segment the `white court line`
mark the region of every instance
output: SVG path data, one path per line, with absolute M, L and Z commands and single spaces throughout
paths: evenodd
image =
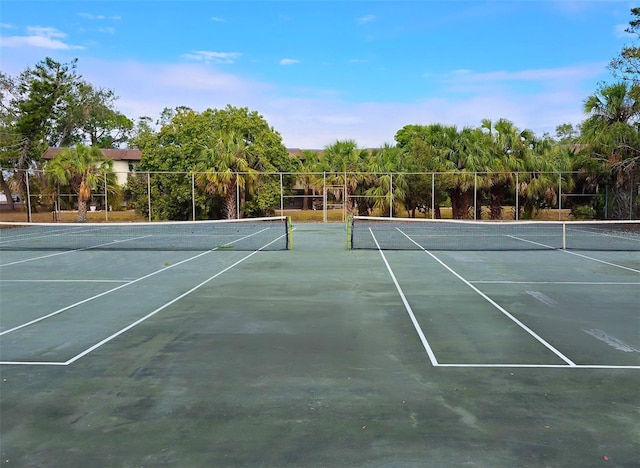
M 469 280 L 470 283 L 477 284 L 540 284 L 563 285 L 640 285 L 640 282 L 600 282 L 578 281 L 523 281 L 501 280 Z
M 410 317 L 416 331 L 428 355 L 433 366 L 437 366 L 438 362 L 435 355 L 426 338 L 413 312 L 411 307 L 398 282 L 382 250 L 379 245 L 377 240 L 370 227 L 369 229 L 371 234 L 382 258 L 391 277 L 393 282 Z
M 14 365 L 37 366 L 41 365 L 50 366 L 66 366 L 67 364 L 66 362 L 48 361 L 0 361 L 0 365 Z
M 541 364 L 457 364 L 452 363 L 448 364 L 439 364 L 438 367 L 465 368 L 526 368 L 539 369 L 550 368 L 573 369 L 640 369 L 640 366 L 633 365 L 629 366 L 615 365 L 577 365 L 571 366 L 563 365 Z
M 82 251 L 89 250 L 105 246 L 144 238 L 152 236 L 146 235 L 126 239 L 113 241 L 106 243 L 96 245 L 79 249 L 68 250 L 51 254 L 41 256 L 8 263 L 4 264 L 0 264 L 0 267 L 2 267 L 25 263 L 28 262 L 41 259 L 57 256 Z
M 515 239 L 544 247 L 555 250 L 559 250 L 565 253 L 573 255 L 594 261 L 600 263 L 630 271 L 640 273 L 640 270 L 635 269 L 621 265 L 609 262 L 592 257 L 569 250 L 565 249 L 557 249 L 551 246 L 550 246 L 514 236 L 508 236 Z
M 424 252 L 430 256 L 451 273 L 459 279 L 492 305 L 510 319 L 557 356 L 570 366 L 576 366 L 576 364 L 532 330 L 501 306 L 477 288 L 467 280 L 451 268 L 429 251 L 417 243 L 400 229 L 395 228 Z
M 63 279 L 59 280 L 55 279 L 42 279 L 38 280 L 32 279 L 0 279 L 0 283 L 125 283 L 131 280 L 121 280 L 99 279 Z
M 233 268 L 267 247 L 286 236 L 286 232 L 257 250 L 252 252 L 246 256 L 207 279 L 188 291 L 168 302 L 141 318 L 92 346 L 68 360 L 63 362 L 43 362 L 33 361 L 29 362 L 19 361 L 0 361 L 0 365 L 52 365 L 65 366 L 73 363 L 98 348 L 153 316 L 162 310 L 178 301 L 229 270 Z M 215 248 L 180 262 L 182 263 L 209 253 L 217 249 Z M 233 241 L 237 242 L 262 232 L 268 228 Z M 165 270 L 171 268 L 169 267 L 163 269 L 146 276 L 148 277 Z
M 217 249 L 217 246 L 216 248 L 206 251 L 176 263 L 153 272 L 121 285 L 85 299 L 25 323 L 7 330 L 0 332 L 0 336 L 4 335 L 23 328 L 39 322 L 78 306 L 119 290 L 172 268 L 205 255 Z M 233 241 L 234 242 L 238 242 L 247 238 L 251 237 L 264 231 L 269 228 L 265 228 L 252 234 L 240 238 Z
M 67 234 L 74 233 L 90 232 L 92 230 L 86 228 L 80 229 L 79 227 L 69 228 L 60 227 L 59 229 L 47 232 L 48 233 L 38 232 L 33 232 L 21 233 L 21 236 L 16 235 L 14 236 L 10 235 L 5 237 L 3 236 L 0 245 L 10 244 L 14 243 L 19 242 L 25 239 L 34 239 L 47 238 L 52 236 L 57 237 Z
M 563 252 L 580 257 L 611 266 L 638 273 L 640 273 L 640 270 L 613 263 L 602 260 L 595 258 L 582 254 L 575 252 L 567 250 L 563 250 Z

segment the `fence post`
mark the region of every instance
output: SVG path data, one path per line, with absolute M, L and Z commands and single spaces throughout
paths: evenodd
M 151 201 L 151 191 L 150 176 L 150 172 L 147 172 L 147 185 L 148 205 L 148 221 L 150 222 L 152 217 L 151 214 L 151 210 L 152 206 Z
M 562 208 L 562 173 L 559 173 L 558 190 L 558 220 L 562 220 L 562 212 L 561 214 Z
M 282 172 L 279 173 L 280 187 L 280 216 L 284 216 L 284 203 L 283 184 L 283 176 Z
M 390 218 L 393 218 L 393 209 L 394 201 L 393 182 L 393 173 L 390 173 Z
M 473 219 L 477 221 L 477 172 L 474 172 L 474 204 L 473 209 L 474 211 L 474 215 Z
M 322 202 L 323 210 L 323 222 L 327 224 L 327 198 L 326 177 L 326 171 L 323 171 L 323 204 Z
M 192 207 L 192 220 L 195 221 L 196 219 L 196 212 L 195 191 L 195 174 L 193 171 L 191 174 L 191 187 Z
M 240 219 L 240 205 L 241 201 L 240 196 L 240 183 L 239 178 L 240 177 L 236 176 L 236 219 Z
M 515 208 L 514 219 L 517 221 L 519 217 L 519 174 L 517 171 L 515 174 L 516 179 L 515 188 Z
M 25 170 L 25 180 L 27 200 L 27 216 L 28 222 L 32 222 L 31 202 L 30 200 L 31 196 L 30 194 L 29 175 L 28 170 Z
M 57 204 L 56 221 L 59 221 L 59 219 L 61 215 L 61 211 L 62 209 L 61 204 L 60 187 L 59 183 L 56 184 L 56 188 Z
M 107 182 L 107 175 L 105 171 L 104 176 L 104 195 L 105 215 L 105 221 L 108 221 L 109 217 L 108 213 L 109 213 L 108 197 Z
M 347 173 L 345 170 L 344 175 L 344 184 L 343 191 L 344 189 L 343 196 L 343 221 L 347 221 L 347 205 L 348 199 L 347 201 L 348 196 L 347 191 Z
M 431 199 L 432 197 L 431 204 L 431 218 L 435 220 L 435 173 L 431 173 L 432 178 L 431 185 Z

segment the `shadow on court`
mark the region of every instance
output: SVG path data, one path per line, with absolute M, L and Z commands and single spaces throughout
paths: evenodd
M 632 349 L 624 351 L 580 330 L 607 329 L 609 318 L 590 312 L 581 316 L 578 305 L 567 315 L 526 291 L 537 291 L 553 299 L 556 293 L 541 286 L 481 284 L 479 280 L 526 277 L 527 268 L 505 270 L 516 254 L 491 261 L 478 256 L 442 255 L 444 262 L 489 296 L 504 305 L 550 345 L 579 364 L 617 364 L 610 368 L 574 368 L 423 252 L 385 253 L 405 297 L 439 364 L 487 364 L 462 367 L 434 366 L 379 251 L 346 251 L 346 232 L 343 224 L 295 224 L 293 251 L 265 252 L 217 252 L 130 286 L 127 295 L 116 293 L 97 308 L 86 307 L 65 325 L 85 337 L 94 332 L 94 343 L 157 309 L 163 309 L 68 365 L 0 365 L 0 427 L 3 466 L 207 467 L 218 466 L 370 467 L 474 466 L 491 467 L 637 466 L 640 458 L 640 369 L 640 319 L 634 307 L 639 288 L 619 286 L 615 293 L 620 308 L 632 308 L 615 314 L 615 335 Z M 132 278 L 170 263 L 153 253 L 135 255 Z M 25 300 L 19 303 L 27 315 L 43 315 L 47 302 L 35 283 L 30 285 L 38 310 L 28 310 Z M 0 353 L 12 353 L 24 346 L 9 333 L 0 337 Z M 588 290 L 562 290 L 569 304 L 588 300 Z M 0 282 L 4 308 L 10 306 L 11 283 Z M 61 333 L 61 322 L 47 329 L 43 320 L 36 334 Z M 132 253 L 106 253 L 123 266 Z M 615 280 L 620 283 L 639 281 L 632 271 Z M 19 340 L 38 343 L 26 326 Z M 167 303 L 221 272 L 225 271 L 173 303 Z M 95 323 L 114 327 L 95 334 Z M 14 278 L 21 274 L 18 265 L 9 268 Z M 504 366 L 514 362 L 531 367 Z M 57 274 L 49 263 L 49 277 Z M 486 277 L 471 277 L 482 270 Z M 179 261 L 175 251 L 170 262 Z

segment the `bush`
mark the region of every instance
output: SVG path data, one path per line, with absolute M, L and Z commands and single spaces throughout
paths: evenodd
M 574 218 L 580 220 L 590 220 L 595 218 L 596 214 L 596 210 L 592 207 L 583 205 L 584 206 L 577 206 L 572 209 L 571 213 Z

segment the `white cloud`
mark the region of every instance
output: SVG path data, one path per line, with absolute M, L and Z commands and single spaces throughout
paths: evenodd
M 0 45 L 4 47 L 17 48 L 27 47 L 42 48 L 54 50 L 69 50 L 84 49 L 84 47 L 66 43 L 64 40 L 68 35 L 52 27 L 27 27 L 27 36 L 9 36 L 0 38 Z
M 363 24 L 374 21 L 377 18 L 373 15 L 368 15 L 361 17 L 356 20 L 358 24 Z
M 291 65 L 300 63 L 300 61 L 296 59 L 284 58 L 279 61 L 280 65 Z
M 110 20 L 117 21 L 121 20 L 121 16 L 114 16 L 96 15 L 88 13 L 79 13 L 78 16 L 79 16 L 86 19 L 93 20 Z
M 476 72 L 472 70 L 455 70 L 445 74 L 424 73 L 423 77 L 431 81 L 438 81 L 444 84 L 448 92 L 470 92 L 479 93 L 487 91 L 519 86 L 536 86 L 550 88 L 564 87 L 569 83 L 578 83 L 585 80 L 594 79 L 602 74 L 606 67 L 607 63 L 591 63 L 577 66 L 509 71 L 503 70 L 484 72 Z
M 197 62 L 201 62 L 207 64 L 212 63 L 223 64 L 232 64 L 236 62 L 234 61 L 242 55 L 236 52 L 226 52 L 204 51 L 195 51 L 191 53 L 183 54 L 182 57 L 188 60 Z
M 225 22 L 227 21 L 222 18 L 216 17 L 211 17 L 210 20 L 214 22 Z
M 559 79 L 555 87 L 526 93 L 510 88 L 495 90 L 490 87 L 479 87 L 477 92 L 458 94 L 454 92 L 438 92 L 410 102 L 349 102 L 344 99 L 341 90 L 298 87 L 295 91 L 299 97 L 294 98 L 283 95 L 283 90 L 274 84 L 250 79 L 236 74 L 222 73 L 213 66 L 202 63 L 182 64 L 147 64 L 136 62 L 115 62 L 83 60 L 81 69 L 83 76 L 90 82 L 101 87 L 113 89 L 119 98 L 116 104 L 119 110 L 132 119 L 147 115 L 156 120 L 165 107 L 187 106 L 201 112 L 209 108 L 221 109 L 227 106 L 246 107 L 261 114 L 274 129 L 280 133 L 286 146 L 311 149 L 320 149 L 340 139 L 353 139 L 362 147 L 374 147 L 393 141 L 395 133 L 404 126 L 410 124 L 427 125 L 435 122 L 459 126 L 478 126 L 483 118 L 494 119 L 507 118 L 520 128 L 529 128 L 541 136 L 545 131 L 554 135 L 556 126 L 565 123 L 579 124 L 583 119 L 582 102 L 587 95 L 580 91 L 579 80 L 565 70 L 555 74 L 550 70 L 540 73 L 513 72 L 516 78 L 523 79 L 527 76 L 568 76 L 568 79 Z M 466 79 L 473 77 L 473 72 L 460 73 Z M 291 87 L 286 87 L 286 93 L 291 94 Z M 478 74 L 484 79 L 488 74 Z

